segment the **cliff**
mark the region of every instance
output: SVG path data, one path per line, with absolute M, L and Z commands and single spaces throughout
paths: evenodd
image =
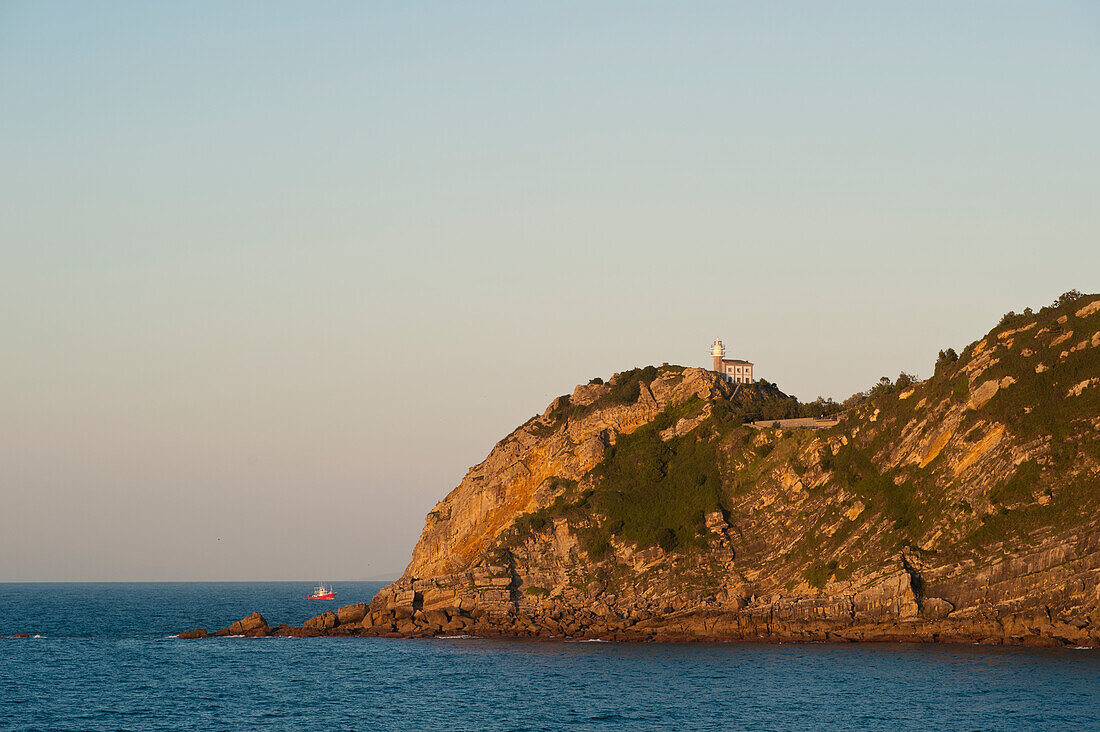
M 453 632 L 467 629 L 514 634 L 705 638 L 972 640 L 1046 644 L 1097 644 L 1100 639 L 1100 296 L 1068 298 L 1038 314 L 1015 315 L 954 357 L 944 353 L 932 378 L 920 383 L 881 385 L 829 430 L 755 430 L 740 423 L 748 405 L 784 396 L 768 386 L 735 389 L 707 370 L 670 367 L 626 372 L 606 383 L 580 386 L 508 436 L 430 513 L 405 575 L 375 598 L 367 621 L 377 633 Z
M 755 429 L 745 423 L 790 400 L 768 383 L 734 387 L 707 370 L 677 367 L 637 369 L 576 388 L 506 437 L 431 512 L 402 579 L 383 589 L 353 625 L 320 616 L 306 624 L 318 633 L 402 636 L 460 633 L 653 639 L 881 640 L 968 641 L 1045 645 L 1100 645 L 1100 296 L 1066 296 L 1038 313 L 1013 314 L 958 355 L 943 351 L 933 376 L 924 382 L 883 380 L 863 398 L 851 400 L 836 426 L 820 430 Z

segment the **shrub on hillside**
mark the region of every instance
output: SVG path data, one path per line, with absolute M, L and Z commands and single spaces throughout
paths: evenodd
M 1084 294 L 1076 289 L 1072 289 L 1060 295 L 1052 304 L 1050 308 L 1058 308 L 1069 304 L 1074 303 L 1084 297 Z
M 959 357 L 953 348 L 941 349 L 938 354 L 935 366 L 935 374 L 938 375 L 945 369 L 958 361 Z

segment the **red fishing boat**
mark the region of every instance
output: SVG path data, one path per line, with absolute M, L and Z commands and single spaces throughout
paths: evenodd
M 326 587 L 322 582 L 314 589 L 313 593 L 308 596 L 308 599 L 334 599 L 336 595 L 335 590 L 331 587 Z

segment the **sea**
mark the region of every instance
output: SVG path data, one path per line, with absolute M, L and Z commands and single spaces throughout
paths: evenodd
M 34 639 L 0 639 L 0 730 L 597 730 L 1100 730 L 1100 650 L 1032 649 L 974 645 L 800 644 L 655 644 L 487 639 L 464 637 L 425 639 L 321 638 L 224 638 L 187 641 L 173 635 L 200 625 L 214 631 L 258 609 L 270 623 L 298 623 L 326 608 L 370 599 L 383 583 L 336 583 L 337 601 L 308 601 L 309 583 L 0 583 L 0 636 L 28 632 Z

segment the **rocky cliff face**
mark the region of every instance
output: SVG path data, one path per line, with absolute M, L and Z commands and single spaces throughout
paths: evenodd
M 352 606 L 273 633 L 409 636 L 449 633 L 654 639 L 882 640 L 969 641 L 1047 645 L 1100 645 L 1100 296 L 1067 297 L 1036 314 L 1012 315 L 960 354 L 942 353 L 933 377 L 923 382 L 882 383 L 847 409 L 837 426 L 822 430 L 753 429 L 742 422 L 786 397 L 766 383 L 734 388 L 707 370 L 675 367 L 637 369 L 579 387 L 503 439 L 430 514 L 403 578 L 382 590 L 369 607 Z
M 468 631 L 521 635 L 595 635 L 630 638 L 911 639 L 1095 645 L 1100 641 L 1100 296 L 1083 296 L 1033 314 L 1013 316 L 958 355 L 945 354 L 927 382 L 881 385 L 826 431 L 756 429 L 740 424 L 747 405 L 783 396 L 758 384 L 736 390 L 709 371 L 671 367 L 630 371 L 604 384 L 581 385 L 500 442 L 429 515 L 404 577 L 378 594 L 362 624 L 368 633 L 411 634 Z
M 454 573 L 476 565 L 517 517 L 550 506 L 566 483 L 579 481 L 604 459 L 606 449 L 619 434 L 628 433 L 652 421 L 661 412 L 695 397 L 704 400 L 727 399 L 733 390 L 728 384 L 699 369 L 657 371 L 643 376 L 623 376 L 619 394 L 613 394 L 611 385 L 593 383 L 576 387 L 572 394 L 557 398 L 542 415 L 528 421 L 497 444 L 484 462 L 470 469 L 460 485 L 428 513 L 423 532 L 402 579 L 408 580 Z

